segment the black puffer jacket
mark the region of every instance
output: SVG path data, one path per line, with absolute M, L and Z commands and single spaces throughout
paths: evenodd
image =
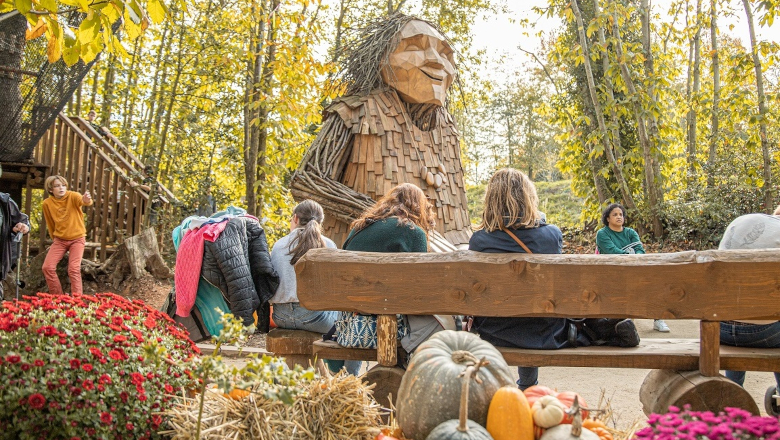
M 247 217 L 237 217 L 230 220 L 224 230 L 215 242 L 205 241 L 201 274 L 207 281 L 220 289 L 224 294 L 232 313 L 247 325 L 254 323 L 253 313 L 257 310 L 273 296 L 279 284 L 279 279 L 271 264 L 270 255 L 264 231 L 258 221 Z M 266 327 L 262 313 L 258 313 L 259 317 L 258 328 Z
M 0 210 L 2 210 L 2 222 L 0 222 L 0 283 L 16 264 L 17 256 L 16 244 L 11 241 L 14 234 L 12 230 L 17 223 L 24 223 L 29 229 L 30 225 L 29 220 L 26 214 L 21 213 L 17 205 L 7 193 L 0 193 Z M 0 286 L 0 298 L 2 295 L 2 286 Z

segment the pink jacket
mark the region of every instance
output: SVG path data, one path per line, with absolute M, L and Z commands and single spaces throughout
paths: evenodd
M 206 224 L 197 229 L 186 232 L 179 246 L 176 261 L 175 280 L 177 316 L 187 317 L 195 303 L 203 258 L 205 240 L 215 241 L 228 224 L 227 220 L 221 222 Z

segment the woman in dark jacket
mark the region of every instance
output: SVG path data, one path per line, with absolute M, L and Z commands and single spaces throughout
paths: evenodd
M 562 250 L 562 234 L 557 226 L 546 224 L 544 215 L 538 211 L 538 198 L 534 184 L 526 175 L 516 169 L 501 169 L 492 176 L 486 188 L 482 221 L 469 241 L 469 249 L 477 252 L 498 253 L 519 253 L 560 254 Z M 533 349 L 554 349 L 591 344 L 591 340 L 582 331 L 569 336 L 571 324 L 566 318 L 526 318 L 474 317 L 474 328 L 483 339 L 497 346 Z M 519 367 L 518 387 L 524 389 L 536 384 L 538 376 L 538 367 Z M 627 346 L 638 344 L 639 337 L 631 320 L 624 320 L 617 323 L 615 330 L 625 334 Z
M 427 252 L 427 234 L 434 229 L 435 221 L 432 207 L 419 187 L 407 182 L 394 188 L 371 208 L 365 211 L 359 219 L 352 223 L 352 229 L 343 246 L 344 250 L 374 252 Z M 353 313 L 341 312 L 336 324 L 339 345 L 372 348 L 376 345 L 375 328 L 365 328 L 366 321 L 376 320 L 375 315 L 367 318 Z M 408 315 L 403 318 L 408 331 L 399 332 L 402 347 L 409 353 L 434 333 L 444 328 L 434 316 L 416 316 Z

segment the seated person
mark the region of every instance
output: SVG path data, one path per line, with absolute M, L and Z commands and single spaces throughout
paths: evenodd
M 617 203 L 611 203 L 602 213 L 602 220 L 604 227 L 597 232 L 597 253 L 602 254 L 645 254 L 645 250 L 638 234 L 633 228 L 623 226 L 628 220 L 624 207 Z M 655 319 L 653 327 L 655 331 L 667 333 L 671 331 L 663 319 Z
M 729 224 L 719 245 L 719 249 L 755 249 L 780 248 L 780 206 L 778 206 L 772 216 L 758 213 L 744 215 L 737 218 Z M 720 339 L 722 344 L 732 346 L 756 348 L 780 348 L 780 322 L 771 320 L 761 321 L 725 321 L 720 323 Z M 746 372 L 727 370 L 725 376 L 741 386 L 745 383 Z M 766 393 L 778 394 L 780 388 L 780 372 L 774 372 L 775 382 Z M 780 415 L 780 407 L 777 406 L 776 399 L 771 399 L 773 416 Z
M 428 252 L 428 234 L 434 230 L 435 220 L 432 207 L 421 189 L 413 184 L 405 183 L 395 187 L 362 214 L 360 218 L 352 223 L 352 228 L 343 246 L 345 250 L 369 252 Z M 376 315 L 362 315 L 350 312 L 341 312 L 336 324 L 338 343 L 343 346 L 367 348 L 376 348 Z M 401 344 L 406 353 L 411 353 L 434 333 L 445 329 L 435 316 L 403 315 L 403 319 L 399 320 L 399 336 Z
M 305 330 L 323 334 L 328 332 L 335 323 L 340 313 L 335 311 L 311 311 L 300 305 L 297 296 L 297 283 L 294 265 L 309 249 L 326 247 L 336 249 L 335 243 L 321 234 L 321 225 L 324 218 L 323 207 L 313 200 L 304 200 L 295 207 L 290 222 L 290 233 L 277 241 L 271 252 L 271 262 L 280 279 L 279 285 L 270 302 L 273 306 L 273 319 L 278 328 Z M 359 375 L 362 361 L 346 361 L 344 366 L 351 375 Z
M 521 253 L 560 254 L 562 250 L 562 234 L 558 227 L 546 223 L 544 216 L 538 210 L 538 198 L 534 184 L 525 174 L 515 169 L 506 168 L 498 171 L 489 179 L 484 198 L 484 210 L 481 223 L 470 239 L 469 249 L 477 252 L 498 253 Z M 639 335 L 631 319 L 622 320 L 606 319 L 571 320 L 564 318 L 525 318 L 475 317 L 473 329 L 477 331 L 481 338 L 497 346 L 533 349 L 557 349 L 569 347 L 596 345 L 608 345 L 628 347 L 639 345 Z M 538 367 L 518 367 L 519 379 L 517 383 L 521 390 L 537 384 Z

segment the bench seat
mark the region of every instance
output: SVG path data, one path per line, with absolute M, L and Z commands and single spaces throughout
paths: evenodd
M 700 348 L 698 339 L 653 339 L 644 339 L 639 346 L 631 348 L 607 347 L 584 347 L 553 350 L 540 350 L 497 347 L 509 365 L 538 366 L 612 368 L 666 369 L 673 370 L 696 370 L 699 365 L 699 356 Z M 780 371 L 780 349 L 756 349 L 720 345 L 720 369 L 728 369 L 750 371 Z M 375 349 L 348 348 L 317 340 L 313 345 L 313 354 L 319 358 L 349 360 L 376 361 L 377 353 Z

